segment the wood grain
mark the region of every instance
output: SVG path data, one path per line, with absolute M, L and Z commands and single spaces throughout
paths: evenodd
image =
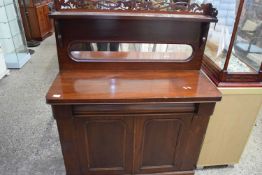
M 51 104 L 60 103 L 82 103 L 111 102 L 115 103 L 120 102 L 184 102 L 219 101 L 221 98 L 221 94 L 217 89 L 206 77 L 201 71 L 175 71 L 171 72 L 151 71 L 140 71 L 132 72 L 128 71 L 124 72 L 100 72 L 102 71 L 88 72 L 66 71 L 60 73 L 55 80 L 47 95 L 47 102 Z M 53 95 L 59 95 L 59 98 L 58 98 Z

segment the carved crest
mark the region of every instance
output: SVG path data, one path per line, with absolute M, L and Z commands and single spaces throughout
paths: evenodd
M 98 10 L 115 10 L 122 11 L 120 10 L 135 11 L 153 11 L 180 12 L 186 12 L 193 13 L 202 14 L 210 16 L 215 17 L 217 16 L 218 12 L 213 6 L 212 4 L 204 4 L 200 5 L 196 3 L 192 3 L 192 4 L 185 2 L 170 2 L 163 0 L 57 0 L 55 1 L 56 9 L 57 10 L 66 10 L 75 9 Z

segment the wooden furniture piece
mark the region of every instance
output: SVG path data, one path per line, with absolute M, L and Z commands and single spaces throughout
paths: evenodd
M 148 10 L 140 12 L 136 11 L 109 11 L 101 10 L 93 11 L 81 9 L 61 10 L 50 15 L 54 19 L 60 72 L 54 81 L 46 97 L 47 103 L 52 105 L 53 114 L 56 119 L 67 175 L 101 175 L 134 174 L 193 175 L 210 116 L 213 112 L 216 102 L 221 100 L 221 94 L 200 70 L 203 53 L 210 22 L 216 22 L 215 11 L 210 4 L 200 6 L 194 5 L 199 10 L 191 10 L 191 5 L 186 6 L 187 11 L 181 12 L 179 7 L 177 11 L 171 13 Z M 111 42 L 188 44 L 194 49 L 190 57 L 182 61 L 170 60 L 145 58 L 141 59 L 124 59 L 111 57 L 97 60 L 88 57 L 84 60 L 74 57 L 70 52 L 73 43 L 83 41 L 113 43 Z M 83 53 L 95 53 L 91 51 L 79 51 L 79 55 L 86 55 Z M 64 6 L 71 7 L 70 1 Z M 115 53 L 108 51 L 108 55 Z M 173 8 L 177 4 L 171 4 Z
M 239 163 L 242 154 L 245 148 L 259 112 L 261 108 L 262 100 L 262 88 L 234 88 L 218 88 L 222 94 L 222 100 L 217 104 L 213 114 L 210 119 L 206 134 L 201 151 L 197 166 L 201 168 L 206 167 L 224 165 L 234 165 Z
M 47 37 L 51 35 L 53 31 L 52 23 L 48 16 L 51 12 L 49 8 L 49 3 L 51 3 L 51 0 L 43 1 L 36 1 L 36 2 L 32 0 L 19 0 L 19 2 L 20 10 L 23 22 L 24 29 L 27 40 L 33 40 L 31 39 L 39 40 L 43 40 Z M 25 6 L 24 4 L 23 2 L 25 2 Z

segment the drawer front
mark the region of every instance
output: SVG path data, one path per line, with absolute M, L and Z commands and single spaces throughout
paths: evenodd
M 77 116 L 93 114 L 141 114 L 146 113 L 144 114 L 153 113 L 194 113 L 196 108 L 194 103 L 136 103 L 132 104 L 93 104 L 79 105 L 75 105 L 72 107 L 73 113 L 73 115 Z

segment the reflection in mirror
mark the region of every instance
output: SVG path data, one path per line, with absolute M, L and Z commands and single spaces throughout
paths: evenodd
M 165 60 L 176 61 L 188 61 L 193 53 L 193 49 L 190 45 L 182 44 L 162 44 L 140 43 L 131 43 L 101 42 L 97 43 L 81 42 L 73 42 L 69 48 L 70 55 L 74 61 L 81 61 L 83 62 L 93 60 L 103 60 L 105 61 L 110 59 L 112 61 L 137 61 L 148 60 L 148 61 L 152 60 L 157 61 L 157 60 L 161 61 Z

